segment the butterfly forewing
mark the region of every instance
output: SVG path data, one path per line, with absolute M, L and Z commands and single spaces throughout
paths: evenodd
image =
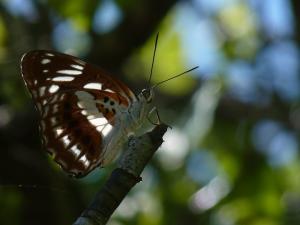
M 101 164 L 104 149 L 103 142 L 104 138 L 112 132 L 119 112 L 123 109 L 127 109 L 136 98 L 128 87 L 102 70 L 75 57 L 51 51 L 40 50 L 29 52 L 23 56 L 21 64 L 22 74 L 27 87 L 31 94 L 41 118 L 40 127 L 44 145 L 47 151 L 52 154 L 56 162 L 59 163 L 64 170 L 76 176 L 83 176 Z
M 101 87 L 101 90 L 116 93 L 126 98 L 128 102 L 135 100 L 135 95 L 127 86 L 101 69 L 91 64 L 85 62 L 75 57 L 68 55 L 51 51 L 39 50 L 37 51 L 32 51 L 24 55 L 22 59 L 22 70 L 23 76 L 28 86 L 34 85 L 34 83 L 38 83 L 41 87 L 49 85 L 58 84 L 60 85 L 61 90 L 76 90 L 80 87 L 82 88 L 87 85 L 95 83 L 94 88 Z

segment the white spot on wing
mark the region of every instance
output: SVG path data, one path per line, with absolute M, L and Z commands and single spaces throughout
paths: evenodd
M 63 132 L 63 129 L 62 128 L 58 128 L 55 130 L 56 136 L 56 137 L 60 136 Z
M 58 91 L 59 90 L 59 86 L 57 85 L 51 85 L 49 89 L 50 94 L 51 93 L 54 93 Z
M 82 70 L 84 69 L 84 67 L 80 65 L 74 64 L 72 64 L 71 67 L 75 69 Z
M 84 163 L 85 167 L 89 167 L 90 163 L 90 161 L 86 160 Z
M 43 73 L 46 73 L 50 70 L 45 69 L 44 68 Z
M 80 155 L 80 151 L 77 146 L 78 145 L 73 145 L 70 149 L 72 153 L 76 156 L 79 156 Z
M 39 96 L 43 96 L 45 93 L 46 88 L 47 87 L 43 86 L 39 88 Z
M 55 55 L 51 53 L 47 53 L 44 55 L 52 57 Z
M 85 155 L 84 155 L 78 160 L 81 161 L 87 168 L 89 165 L 90 164 Z
M 97 117 L 94 115 L 88 115 L 87 118 L 89 120 L 95 119 Z
M 44 59 L 42 59 L 41 63 L 44 64 L 46 64 L 50 63 L 51 60 L 46 58 Z
M 84 155 L 81 157 L 80 157 L 79 161 L 83 161 L 83 162 L 87 160 L 86 156 Z
M 101 132 L 101 131 L 108 122 L 106 118 L 104 118 L 102 113 L 100 112 L 96 106 L 96 102 L 93 96 L 93 95 L 90 94 L 84 91 L 78 91 L 75 93 L 79 100 L 77 103 L 78 107 L 82 109 L 81 114 L 87 116 L 87 118 L 92 125 L 96 127 L 97 130 Z
M 75 77 L 65 76 L 59 76 L 54 78 L 53 77 L 52 81 L 63 81 L 61 82 L 71 81 L 75 79 Z
M 112 92 L 110 93 L 114 93 L 116 92 L 110 89 L 107 88 L 103 91 Z
M 66 135 L 62 137 L 62 142 L 63 140 L 64 146 L 68 147 L 67 146 L 71 143 L 71 141 L 68 135 Z
M 77 97 L 81 100 L 92 100 L 94 99 L 93 95 L 89 94 L 88 92 L 82 91 L 78 91 L 75 93 Z
M 68 70 L 61 70 L 57 71 L 57 73 L 71 75 L 78 75 L 82 74 L 82 71 L 74 70 L 70 70 L 66 69 Z
M 102 132 L 103 136 L 107 136 L 108 133 L 112 130 L 113 126 L 109 124 L 108 124 L 103 128 Z
M 94 114 L 90 112 L 99 112 L 96 106 L 96 103 L 94 99 L 93 95 L 90 94 L 84 91 L 78 91 L 75 93 L 79 100 L 77 104 L 79 108 L 84 109 L 89 113 L 87 114 Z
M 81 113 L 83 115 L 88 115 L 88 112 L 86 110 L 82 110 Z
M 91 101 L 79 101 L 77 104 L 79 108 L 84 109 L 89 113 L 87 114 L 92 114 L 97 113 L 99 112 L 97 108 L 96 107 L 95 103 Z
M 102 83 L 89 83 L 83 86 L 85 87 L 83 88 L 90 89 L 102 90 Z
M 97 131 L 102 132 L 102 131 L 105 126 L 106 125 L 100 125 L 96 127 L 96 129 Z
M 100 118 L 90 119 L 89 122 L 93 125 L 97 127 L 103 125 L 107 124 L 107 122 L 108 122 L 106 118 L 102 117 Z

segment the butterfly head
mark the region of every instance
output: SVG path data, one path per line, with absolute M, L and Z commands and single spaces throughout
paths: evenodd
M 143 89 L 137 97 L 137 101 L 135 101 L 131 107 L 131 113 L 136 120 L 135 119 L 136 124 L 140 124 L 139 125 L 143 124 L 144 121 L 147 116 L 151 110 L 152 106 L 152 103 L 151 105 L 154 95 L 154 93 L 153 88 L 145 88 L 147 89 Z
M 138 96 L 139 100 L 143 101 L 150 104 L 152 102 L 154 95 L 154 93 L 153 88 L 146 88 L 148 89 L 144 89 L 142 90 L 140 95 Z

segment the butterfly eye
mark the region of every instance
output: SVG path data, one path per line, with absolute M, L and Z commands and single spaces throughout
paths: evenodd
M 151 91 L 151 89 L 143 89 L 141 93 L 142 93 L 143 97 L 145 98 L 147 103 L 150 103 L 152 100 L 153 95 Z

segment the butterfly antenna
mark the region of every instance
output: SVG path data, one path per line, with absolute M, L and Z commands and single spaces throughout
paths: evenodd
M 159 35 L 159 33 L 157 33 L 155 41 L 155 43 L 153 55 L 151 67 L 150 74 L 148 82 L 148 86 L 150 87 L 150 83 L 151 81 L 152 75 L 154 64 L 156 52 L 158 39 Z
M 168 81 L 176 78 L 183 75 L 188 73 L 198 68 L 200 66 L 195 66 L 197 67 L 194 67 L 177 75 L 171 77 L 167 79 L 155 84 L 155 85 L 152 86 L 152 88 L 154 88 L 162 84 L 163 83 L 167 82 Z

